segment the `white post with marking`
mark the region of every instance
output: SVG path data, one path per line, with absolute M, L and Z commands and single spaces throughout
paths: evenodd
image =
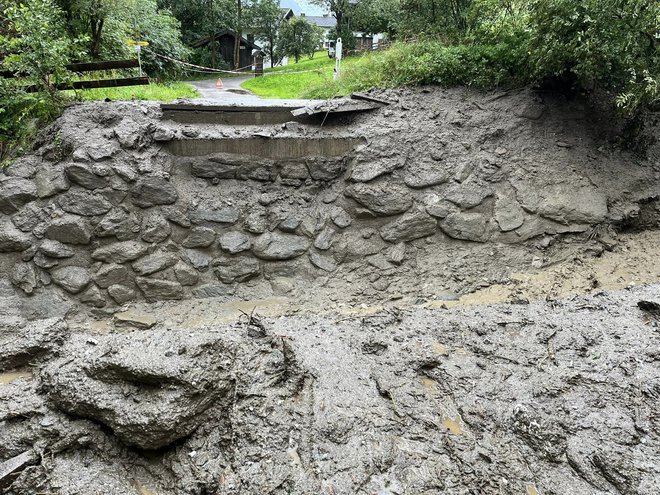
M 336 65 L 334 71 L 334 80 L 336 80 L 340 77 L 341 71 L 341 63 L 343 52 L 342 38 L 338 38 L 336 41 L 335 50 Z

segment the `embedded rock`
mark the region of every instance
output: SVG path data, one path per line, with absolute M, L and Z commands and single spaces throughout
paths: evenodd
M 445 196 L 446 199 L 463 209 L 470 209 L 479 205 L 488 197 L 493 195 L 493 191 L 490 186 L 484 185 L 472 181 L 468 181 L 461 184 L 454 184 L 446 191 Z
M 41 242 L 39 249 L 44 255 L 54 258 L 68 258 L 73 257 L 75 253 L 73 249 L 62 243 L 58 241 L 48 239 Z
M 312 179 L 323 181 L 330 181 L 339 178 L 345 170 L 346 164 L 346 160 L 343 158 L 334 158 L 314 157 L 306 160 L 306 164 Z
M 91 278 L 89 273 L 85 268 L 74 266 L 69 266 L 52 270 L 51 275 L 52 279 L 55 284 L 61 287 L 68 292 L 73 294 L 77 294 L 83 291 L 91 282 Z
M 227 224 L 235 224 L 239 218 L 239 213 L 236 209 L 227 207 L 227 208 L 217 208 L 210 209 L 200 208 L 193 210 L 190 214 L 190 221 L 195 224 L 199 224 L 207 222 Z
M 25 293 L 29 295 L 33 293 L 37 286 L 37 279 L 34 266 L 27 263 L 18 263 L 13 266 L 9 274 L 10 281 Z
M 108 288 L 113 285 L 125 283 L 129 278 L 129 270 L 125 266 L 116 264 L 103 265 L 94 276 L 94 280 L 97 285 L 102 288 Z
M 435 234 L 437 229 L 437 220 L 423 211 L 417 210 L 406 214 L 381 228 L 380 235 L 385 241 L 395 243 L 410 241 Z
M 120 264 L 135 260 L 147 253 L 148 249 L 147 245 L 134 241 L 126 241 L 112 244 L 95 250 L 92 254 L 93 259 L 110 263 L 115 263 Z
M 487 225 L 487 221 L 484 215 L 478 213 L 464 212 L 450 213 L 440 224 L 441 229 L 450 237 L 457 239 L 478 242 L 486 242 L 488 238 Z
M 37 194 L 39 198 L 47 198 L 68 190 L 70 186 L 69 180 L 61 169 L 55 169 L 48 167 L 42 167 L 38 171 L 34 181 L 37 189 Z
M 183 262 L 179 261 L 174 267 L 174 271 L 176 279 L 184 286 L 192 286 L 196 285 L 199 281 L 200 277 L 198 272 L 194 268 Z
M 98 338 L 98 344 L 90 348 L 85 341 L 86 337 L 74 338 L 65 351 L 66 358 L 49 363 L 42 376 L 49 399 L 57 408 L 77 417 L 90 418 L 110 428 L 125 444 L 143 449 L 159 449 L 189 435 L 205 421 L 205 411 L 229 397 L 233 389 L 234 378 L 224 364 L 233 360 L 233 355 L 221 341 L 208 339 L 202 342 L 192 343 L 184 336 L 159 333 L 146 345 L 140 333 Z M 195 366 L 190 366 L 190 355 L 195 356 Z
M 24 250 L 30 247 L 32 243 L 32 239 L 31 236 L 18 230 L 10 221 L 6 220 L 0 224 L 0 253 L 19 252 Z
M 495 219 L 498 224 L 501 231 L 504 232 L 508 232 L 516 229 L 523 225 L 525 216 L 525 212 L 524 211 L 516 200 L 506 196 L 498 197 L 498 198 L 495 204 Z
M 24 205 L 38 198 L 37 189 L 33 181 L 17 177 L 10 177 L 0 181 L 0 211 L 5 214 L 10 214 L 16 212 Z
M 314 245 L 317 249 L 324 251 L 328 250 L 332 247 L 334 240 L 336 232 L 335 230 L 329 227 L 322 230 L 315 240 Z
M 241 232 L 234 231 L 223 234 L 220 239 L 220 245 L 221 249 L 231 254 L 236 254 L 251 249 L 251 240 L 248 236 Z
M 274 232 L 263 234 L 254 241 L 252 248 L 253 253 L 259 258 L 272 261 L 293 259 L 302 255 L 306 252 L 309 247 L 310 243 L 308 239 L 304 237 Z
M 266 210 L 259 210 L 255 211 L 251 211 L 246 217 L 244 222 L 244 226 L 245 230 L 251 233 L 257 234 L 261 234 L 268 230 L 268 218 Z
M 548 186 L 541 191 L 541 198 L 536 211 L 542 216 L 566 225 L 573 223 L 578 224 L 597 224 L 605 220 L 608 211 L 607 200 L 605 195 L 591 187 L 576 187 L 566 184 L 561 184 L 553 186 Z
M 333 222 L 338 227 L 342 229 L 348 228 L 352 223 L 352 219 L 350 215 L 342 208 L 338 206 L 335 206 L 330 209 L 330 217 Z
M 179 300 L 183 299 L 184 294 L 182 286 L 177 282 L 165 280 L 137 277 L 136 283 L 148 302 L 151 302 L 167 300 Z
M 108 286 L 108 294 L 118 305 L 122 305 L 134 300 L 136 295 L 134 289 L 119 284 Z
M 201 251 L 193 249 L 187 249 L 182 252 L 184 259 L 187 259 L 192 266 L 198 270 L 204 270 L 209 267 L 211 261 L 211 257 L 207 254 Z
M 62 217 L 54 219 L 50 222 L 46 230 L 47 237 L 53 240 L 68 244 L 86 245 L 90 243 L 92 234 L 90 227 L 86 220 L 80 217 L 71 215 L 66 215 Z
M 135 213 L 129 213 L 121 209 L 115 209 L 107 214 L 98 224 L 94 231 L 94 235 L 98 237 L 109 237 L 113 236 L 122 241 L 130 240 L 136 237 L 140 231 L 140 223 Z
M 418 189 L 430 187 L 442 184 L 450 180 L 453 170 L 451 170 L 444 164 L 438 161 L 430 160 L 430 158 L 419 163 L 413 163 L 408 166 L 404 175 L 404 183 L 411 188 Z
M 145 276 L 153 274 L 175 265 L 178 261 L 178 257 L 171 253 L 158 252 L 144 257 L 133 263 L 132 267 L 135 272 L 141 275 Z
M 142 228 L 143 232 L 141 237 L 143 241 L 150 243 L 159 243 L 165 241 L 170 236 L 172 228 L 165 218 L 160 215 L 152 215 L 144 218 Z
M 68 179 L 72 182 L 84 188 L 92 190 L 104 188 L 108 185 L 108 181 L 106 177 L 99 176 L 93 172 L 92 168 L 88 164 L 80 163 L 75 163 L 65 168 L 65 172 Z
M 214 230 L 206 227 L 193 227 L 191 230 L 187 238 L 182 243 L 183 247 L 188 248 L 205 248 L 211 246 L 215 240 L 216 235 Z
M 214 260 L 213 265 L 216 276 L 224 283 L 228 284 L 236 282 L 245 282 L 260 275 L 261 271 L 261 266 L 258 260 L 250 257 L 239 257 L 235 258 L 225 258 Z
M 170 205 L 174 203 L 178 200 L 178 194 L 173 184 L 161 177 L 153 176 L 140 178 L 131 190 L 133 204 L 141 208 L 149 208 L 158 205 Z
M 406 162 L 406 157 L 394 153 L 380 154 L 375 156 L 371 153 L 365 153 L 360 155 L 351 165 L 351 172 L 350 179 L 355 182 L 369 182 L 385 174 L 389 174 L 396 170 L 404 167 Z
M 334 272 L 338 266 L 336 262 L 331 258 L 327 256 L 322 255 L 316 252 L 310 252 L 309 256 L 311 264 L 324 271 L 329 272 Z
M 58 202 L 61 208 L 68 213 L 84 216 L 97 216 L 105 214 L 112 208 L 112 204 L 108 201 L 100 194 L 84 190 L 71 190 L 59 197 Z
M 36 358 L 51 353 L 61 346 L 67 336 L 68 327 L 65 321 L 59 317 L 52 317 L 47 319 L 40 319 L 18 329 L 7 326 L 0 326 L 0 370 L 12 369 L 25 366 Z
M 80 297 L 80 301 L 96 308 L 102 308 L 106 306 L 107 302 L 99 288 L 93 285 L 83 292 Z
M 395 184 L 382 183 L 378 184 L 354 184 L 347 187 L 345 191 L 346 196 L 352 198 L 360 204 L 379 216 L 390 216 L 399 214 L 408 210 L 412 205 L 413 201 L 409 190 L 405 187 Z

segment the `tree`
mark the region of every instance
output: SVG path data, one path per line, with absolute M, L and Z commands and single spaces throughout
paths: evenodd
M 296 17 L 284 23 L 281 28 L 279 49 L 282 54 L 294 57 L 296 64 L 300 59 L 304 55 L 312 56 L 323 40 L 323 33 L 321 29 L 305 20 L 304 17 Z
M 535 0 L 532 5 L 530 24 L 532 34 L 530 49 L 532 62 L 538 76 L 571 74 L 575 76 L 582 88 L 598 88 L 618 94 L 617 105 L 631 113 L 660 98 L 660 3 L 656 0 L 583 0 L 579 2 L 572 0 Z
M 368 34 L 387 33 L 392 37 L 398 32 L 401 16 L 401 5 L 400 0 L 362 0 L 353 7 L 351 14 L 352 26 L 353 30 Z
M 255 35 L 265 40 L 266 44 L 263 48 L 270 58 L 272 67 L 280 62 L 282 58 L 277 50 L 279 31 L 285 20 L 278 0 L 257 0 L 252 7 L 250 24 L 255 30 Z
M 330 11 L 336 19 L 337 23 L 336 30 L 337 33 L 342 33 L 350 32 L 349 17 L 351 6 L 351 0 L 311 0 L 311 2 L 322 7 L 324 7 Z

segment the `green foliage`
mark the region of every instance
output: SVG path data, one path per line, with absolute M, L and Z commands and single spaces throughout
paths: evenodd
M 322 42 L 323 34 L 321 29 L 305 20 L 304 17 L 295 17 L 282 25 L 279 38 L 279 49 L 282 55 L 294 57 L 296 64 L 303 55 L 313 56 L 313 55 Z
M 468 26 L 467 19 L 473 0 L 401 0 L 401 15 L 400 30 L 405 36 L 434 35 L 450 36 L 464 33 Z
M 536 0 L 532 6 L 530 25 L 532 36 L 530 47 L 535 74 L 540 78 L 550 75 L 562 76 L 568 73 L 576 76 L 582 88 L 591 89 L 596 87 L 616 94 L 618 106 L 630 113 L 660 98 L 660 3 L 655 0 Z
M 114 101 L 131 100 L 173 101 L 179 98 L 195 98 L 199 96 L 196 90 L 188 84 L 182 83 L 152 83 L 151 85 L 119 88 L 105 88 L 81 91 L 76 93 L 77 98 L 84 101 L 104 100 L 108 99 Z
M 351 28 L 355 31 L 362 32 L 367 34 L 386 33 L 392 36 L 397 34 L 401 27 L 400 25 L 402 13 L 400 0 L 362 0 L 353 7 L 351 14 Z
M 0 70 L 12 71 L 19 77 L 15 79 L 0 79 L 0 161 L 4 161 L 14 154 L 21 151 L 41 123 L 49 121 L 60 113 L 63 101 L 54 89 L 54 84 L 68 80 L 71 76 L 65 67 L 72 57 L 78 54 L 78 49 L 83 39 L 70 40 L 65 31 L 63 12 L 50 0 L 30 0 L 23 4 L 14 4 L 5 9 L 4 14 L 3 30 L 0 34 L 0 53 L 7 54 L 0 64 Z M 26 84 L 36 86 L 37 92 L 27 93 L 24 88 Z
M 252 5 L 249 15 L 250 16 L 249 23 L 252 27 L 257 38 L 263 39 L 265 42 L 261 48 L 268 56 L 271 61 L 273 66 L 279 64 L 283 57 L 280 54 L 277 49 L 279 38 L 280 29 L 285 20 L 278 0 L 256 0 Z

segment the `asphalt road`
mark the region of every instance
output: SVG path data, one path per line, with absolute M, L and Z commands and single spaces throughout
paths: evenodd
M 242 83 L 254 76 L 251 75 L 238 77 L 222 78 L 223 88 L 221 89 L 216 86 L 217 79 L 212 79 L 187 82 L 191 85 L 200 93 L 202 99 L 207 100 L 213 100 L 213 104 L 242 105 L 277 106 L 307 106 L 315 100 L 275 99 L 268 99 L 262 98 L 247 90 L 241 87 Z

